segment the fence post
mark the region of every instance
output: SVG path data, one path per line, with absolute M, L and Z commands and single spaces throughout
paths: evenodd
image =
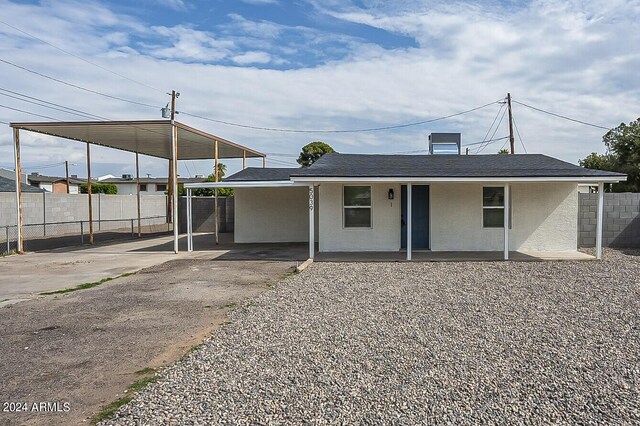
M 81 244 L 84 244 L 84 238 L 83 225 L 83 221 L 80 221 L 81 238 Z
M 131 219 L 131 233 L 132 237 L 136 236 L 134 234 L 134 219 Z
M 10 252 L 10 248 L 9 231 L 9 227 L 7 226 L 5 226 L 6 236 L 6 241 L 7 249 L 6 253 L 8 254 Z

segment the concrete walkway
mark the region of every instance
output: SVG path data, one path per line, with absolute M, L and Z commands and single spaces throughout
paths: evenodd
M 180 251 L 177 255 L 173 253 L 173 236 L 164 236 L 117 243 L 56 249 L 52 250 L 8 256 L 0 258 L 0 306 L 15 303 L 37 297 L 38 293 L 59 290 L 85 283 L 96 282 L 106 278 L 129 273 L 177 259 L 262 260 L 295 260 L 304 261 L 308 256 L 306 244 L 248 244 L 239 246 L 232 244 L 232 234 L 221 234 L 220 244 L 216 246 L 212 234 L 194 235 L 194 244 L 198 251 L 187 253 L 186 248 L 186 237 L 180 238 Z

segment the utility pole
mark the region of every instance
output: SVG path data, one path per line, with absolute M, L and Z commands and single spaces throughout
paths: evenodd
M 70 188 L 69 169 L 69 163 L 67 159 L 65 162 L 66 180 L 67 194 L 70 194 Z
M 512 113 L 511 94 L 507 92 L 508 115 L 509 113 L 509 134 L 510 150 L 510 154 L 515 154 L 515 142 L 513 128 L 513 117 Z
M 174 164 L 173 159 L 169 159 L 169 163 L 167 193 L 167 223 L 173 223 L 173 192 Z M 172 125 L 172 136 L 174 132 L 173 125 L 175 117 L 176 91 L 172 89 L 171 96 L 171 103 L 170 118 Z M 174 148 L 173 136 L 172 137 L 172 145 L 171 150 L 175 149 Z

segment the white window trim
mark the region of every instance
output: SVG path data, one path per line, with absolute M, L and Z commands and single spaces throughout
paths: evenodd
M 481 198 L 480 202 L 482 210 L 481 211 L 482 213 L 480 218 L 481 222 L 482 229 L 492 230 L 493 229 L 504 229 L 504 223 L 502 227 L 490 227 L 484 225 L 484 209 L 491 209 L 502 210 L 504 213 L 504 197 L 502 206 L 484 206 L 484 188 L 502 188 L 504 191 L 504 186 L 492 185 L 483 185 L 481 188 Z M 509 229 L 512 229 L 512 223 L 513 221 L 512 210 L 513 212 L 512 205 L 513 207 L 511 185 L 509 188 Z
M 356 230 L 354 231 L 363 230 L 368 230 L 373 229 L 373 186 L 364 184 L 355 184 L 351 185 L 342 185 L 341 189 L 342 195 L 342 207 L 341 211 L 342 219 L 342 226 L 343 230 Z M 345 205 L 344 195 L 344 191 L 345 187 L 354 187 L 359 186 L 369 187 L 370 195 L 370 206 L 349 206 Z M 370 209 L 370 226 L 366 227 L 346 227 L 345 220 L 345 208 L 355 208 Z

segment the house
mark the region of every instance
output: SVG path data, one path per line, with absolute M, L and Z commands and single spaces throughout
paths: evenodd
M 137 183 L 136 179 L 130 174 L 123 174 L 120 178 L 109 175 L 98 178 L 99 183 L 108 183 L 115 184 L 117 187 L 119 195 L 136 195 L 137 191 L 136 187 Z M 165 195 L 168 185 L 168 177 L 140 177 L 140 193 L 143 195 Z M 206 181 L 206 177 L 202 176 L 194 178 L 178 178 L 178 184 L 191 183 L 197 183 Z
M 66 177 L 46 176 L 35 172 L 28 175 L 27 179 L 30 185 L 34 187 L 39 188 L 47 192 L 56 193 L 62 193 L 79 194 L 80 192 L 79 188 L 81 184 L 85 183 L 83 179 L 78 179 L 76 175 L 69 176 L 69 191 L 67 191 L 67 182 Z
M 319 252 L 356 252 L 365 251 L 396 252 L 405 250 L 409 261 L 414 250 L 449 251 L 501 251 L 507 260 L 510 251 L 529 252 L 577 252 L 578 184 L 599 185 L 602 196 L 604 183 L 625 180 L 626 176 L 618 173 L 586 169 L 548 156 L 536 154 L 504 155 L 371 155 L 331 153 L 324 156 L 308 168 L 276 169 L 247 168 L 210 187 L 235 187 L 235 243 L 282 242 L 309 242 L 310 258 L 314 257 L 316 240 Z M 603 204 L 601 196 L 598 218 L 601 225 Z M 201 187 L 196 184 L 185 188 Z
M 11 179 L 0 175 L 0 193 L 16 193 L 16 187 L 15 178 Z M 44 190 L 22 183 L 21 187 L 23 192 L 34 193 L 43 193 Z

